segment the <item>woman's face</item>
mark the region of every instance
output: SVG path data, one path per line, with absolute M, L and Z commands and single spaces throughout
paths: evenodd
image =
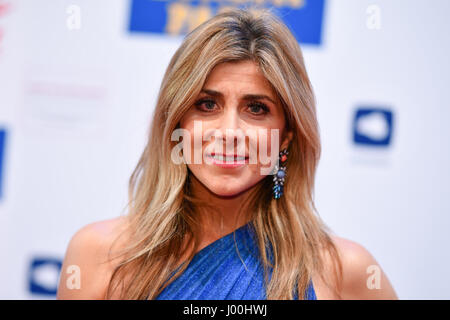
M 292 136 L 292 132 L 285 132 L 285 118 L 281 104 L 270 84 L 260 70 L 257 64 L 252 61 L 245 61 L 221 63 L 214 68 L 209 75 L 196 101 L 180 120 L 180 127 L 190 134 L 190 139 L 183 138 L 183 156 L 194 177 L 213 193 L 220 196 L 233 196 L 247 190 L 259 182 L 269 173 L 269 169 L 275 165 L 278 158 L 278 151 L 287 147 Z M 262 157 L 266 155 L 269 160 L 265 161 Z M 271 136 L 277 131 L 279 136 Z M 198 157 L 194 158 L 196 152 Z

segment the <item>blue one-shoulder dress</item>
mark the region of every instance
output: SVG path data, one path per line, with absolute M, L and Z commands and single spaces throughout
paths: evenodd
M 164 289 L 155 299 L 162 300 L 259 300 L 266 299 L 266 293 L 264 287 L 264 275 L 256 240 L 255 232 L 250 222 L 199 250 L 184 272 Z M 317 300 L 312 281 L 310 281 L 305 298 L 311 300 Z M 298 300 L 298 296 L 294 290 L 294 298 Z M 271 273 L 269 269 L 269 280 Z

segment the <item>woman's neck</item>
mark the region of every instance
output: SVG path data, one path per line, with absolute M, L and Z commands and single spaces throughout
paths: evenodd
M 252 188 L 233 196 L 220 196 L 213 193 L 197 179 L 193 177 L 191 185 L 193 195 L 212 207 L 197 208 L 196 217 L 202 230 L 202 237 L 211 238 L 219 238 L 233 231 L 249 222 L 251 219 L 251 213 L 247 208 L 250 195 L 252 191 Z

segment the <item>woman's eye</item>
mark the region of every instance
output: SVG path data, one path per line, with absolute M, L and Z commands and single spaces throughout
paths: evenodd
M 198 101 L 195 103 L 195 106 L 202 111 L 209 112 L 213 111 L 215 105 L 215 101 L 207 99 L 203 99 Z
M 261 103 L 251 103 L 249 106 L 250 112 L 256 115 L 263 115 L 269 112 L 269 109 L 265 104 Z

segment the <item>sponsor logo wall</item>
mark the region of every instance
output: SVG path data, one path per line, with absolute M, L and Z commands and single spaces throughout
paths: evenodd
M 145 32 L 161 34 L 177 35 L 184 34 L 192 30 L 197 26 L 210 18 L 214 15 L 222 12 L 231 7 L 236 7 L 245 8 L 252 7 L 256 10 L 264 8 L 270 8 L 277 13 L 290 28 L 300 43 L 319 45 L 321 41 L 324 7 L 325 0 L 307 1 L 300 0 L 284 1 L 259 1 L 257 6 L 253 1 L 228 1 L 218 0 L 205 2 L 203 1 L 186 1 L 132 0 L 130 8 L 130 19 L 129 28 L 130 32 Z
M 40 2 L 26 1 L 10 3 L 0 1 L 0 256 L 3 262 L 0 266 L 0 299 L 55 299 L 65 249 L 77 230 L 91 222 L 114 218 L 125 212 L 128 179 L 141 154 L 162 77 L 171 57 L 187 33 L 200 23 L 230 6 L 250 6 L 251 2 L 215 1 L 167 1 L 137 0 L 81 2 L 82 1 Z M 450 47 L 446 32 L 450 24 L 445 13 L 450 11 L 450 2 L 436 2 L 435 6 L 419 1 L 389 2 L 385 1 L 288 0 L 284 1 L 258 1 L 258 7 L 271 7 L 290 27 L 302 47 L 308 72 L 316 95 L 322 146 L 322 154 L 317 174 L 315 197 L 320 216 L 337 235 L 360 243 L 374 255 L 402 299 L 449 299 L 450 280 L 441 277 L 450 261 L 450 253 L 442 247 L 450 241 L 448 233 L 450 201 L 446 195 L 450 187 L 450 151 L 448 147 L 450 110 L 447 86 L 450 80 L 450 68 L 446 62 Z
M 356 145 L 367 146 L 374 146 L 387 147 L 390 145 L 393 133 L 393 113 L 389 109 L 376 107 L 371 107 L 358 107 L 355 112 L 353 128 L 353 140 Z
M 3 185 L 4 167 L 4 162 L 6 142 L 6 130 L 4 129 L 0 129 L 0 201 L 1 201 L 3 194 Z

